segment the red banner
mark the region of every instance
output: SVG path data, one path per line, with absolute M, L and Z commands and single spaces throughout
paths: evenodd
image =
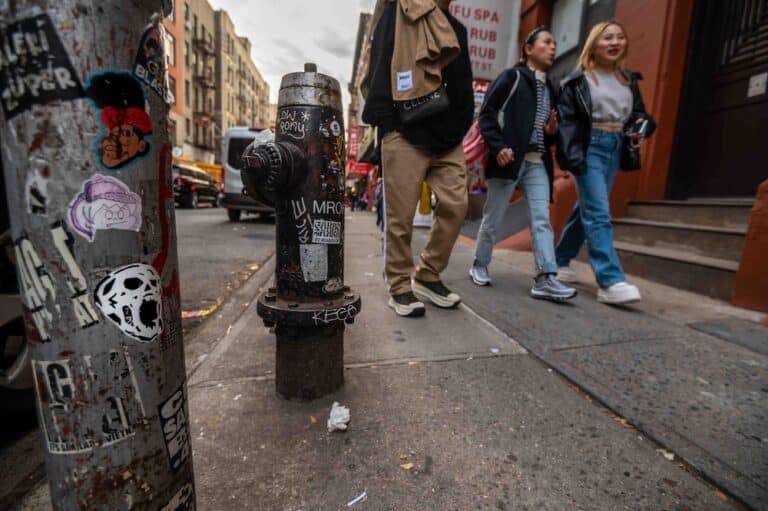
M 347 143 L 348 151 L 348 159 L 356 159 L 358 152 L 358 129 L 355 125 L 355 127 L 349 127 L 348 140 L 348 145 Z

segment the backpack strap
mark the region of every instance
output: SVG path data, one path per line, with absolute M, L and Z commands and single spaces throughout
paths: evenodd
M 516 76 L 515 81 L 507 98 L 499 111 L 497 120 L 500 127 L 503 131 L 504 125 L 504 113 L 509 102 L 515 94 L 519 84 L 520 78 L 520 73 L 518 69 L 515 69 L 515 74 Z

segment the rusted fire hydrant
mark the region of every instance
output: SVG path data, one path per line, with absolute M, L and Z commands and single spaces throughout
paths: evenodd
M 334 78 L 318 73 L 314 64 L 306 64 L 304 72 L 284 75 L 280 88 L 275 142 L 251 144 L 244 153 L 243 183 L 248 194 L 275 205 L 277 219 L 275 287 L 259 297 L 257 311 L 267 327 L 274 326 L 277 340 L 276 369 L 276 390 L 284 398 L 315 399 L 338 389 L 343 383 L 343 336 L 346 323 L 351 324 L 361 308 L 361 298 L 344 285 L 343 235 L 344 231 L 345 145 L 340 85 Z

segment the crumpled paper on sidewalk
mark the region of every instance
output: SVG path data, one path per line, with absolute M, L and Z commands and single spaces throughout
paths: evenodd
M 346 431 L 350 420 L 350 412 L 349 408 L 342 406 L 337 402 L 334 402 L 331 409 L 330 416 L 327 423 L 328 432 L 341 431 Z

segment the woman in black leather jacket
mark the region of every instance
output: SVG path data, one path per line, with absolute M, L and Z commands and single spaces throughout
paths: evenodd
M 614 20 L 596 24 L 591 31 L 580 56 L 578 68 L 562 82 L 558 105 L 560 124 L 557 147 L 557 159 L 561 168 L 573 173 L 577 182 L 578 202 L 556 248 L 559 280 L 566 282 L 575 282 L 577 277 L 569 265 L 586 238 L 590 263 L 599 286 L 598 301 L 613 304 L 622 304 L 640 300 L 640 293 L 636 286 L 628 284 L 613 245 L 613 236 L 609 204 L 610 192 L 622 158 L 622 151 L 629 144 L 637 145 L 654 131 L 656 125 L 646 111 L 638 86 L 639 74 L 625 70 L 628 42 L 623 27 Z

